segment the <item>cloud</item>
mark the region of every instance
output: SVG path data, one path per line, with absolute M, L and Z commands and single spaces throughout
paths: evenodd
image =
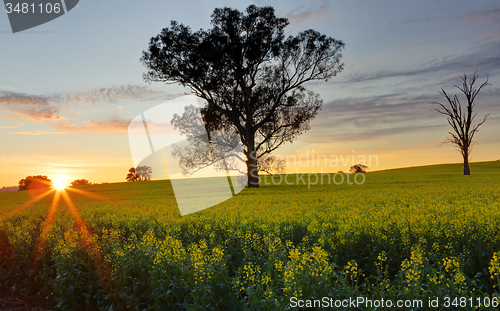
M 453 73 L 457 74 L 468 73 L 477 71 L 486 73 L 492 75 L 500 72 L 500 53 L 497 52 L 500 50 L 500 42 L 495 41 L 483 44 L 469 53 L 464 55 L 452 57 L 444 57 L 440 59 L 433 60 L 415 67 L 401 70 L 384 70 L 380 71 L 355 73 L 347 74 L 341 83 L 349 84 L 376 80 L 397 77 L 427 76 L 437 73 Z
M 58 118 L 56 115 L 58 109 L 50 104 L 50 97 L 45 96 L 33 95 L 28 94 L 9 91 L 0 91 L 0 104 L 8 107 L 11 112 L 27 116 L 34 120 Z
M 166 99 L 166 94 L 162 92 L 151 90 L 145 86 L 131 85 L 125 85 L 109 88 L 95 88 L 84 91 L 65 94 L 59 94 L 53 97 L 53 100 L 60 102 L 67 102 L 87 104 L 108 103 L 112 103 L 120 101 L 137 100 Z
M 62 123 L 56 124 L 52 124 L 52 126 L 58 129 L 62 130 L 66 132 L 92 132 L 100 134 L 111 134 L 124 133 L 128 131 L 130 120 L 118 117 L 112 117 L 106 120 L 96 121 L 83 121 L 80 125 L 74 124 L 66 124 Z
M 15 134 L 24 135 L 44 135 L 61 134 L 65 132 L 56 132 L 38 131 L 28 131 L 24 132 L 15 132 Z
M 456 16 L 442 21 L 441 22 L 445 24 L 479 24 L 483 27 L 485 27 L 486 32 L 484 33 L 485 37 L 496 37 L 500 36 L 500 28 L 498 27 L 500 24 L 500 8 L 493 9 L 480 11 L 476 11 L 463 15 Z
M 17 128 L 20 126 L 16 126 L 10 125 L 12 126 L 0 126 L 0 128 Z
M 496 9 L 495 9 L 483 11 L 478 11 L 470 13 L 466 15 L 462 18 L 463 22 L 464 23 L 468 24 L 469 23 L 483 23 L 500 24 L 500 8 Z
M 6 106 L 11 113 L 22 115 L 33 121 L 51 120 L 59 120 L 64 119 L 59 115 L 66 110 L 61 110 L 61 106 L 66 106 L 69 104 L 83 104 L 114 103 L 120 101 L 166 99 L 168 98 L 166 94 L 162 92 L 151 90 L 145 86 L 129 85 L 124 85 L 108 88 L 95 88 L 87 90 L 65 93 L 60 93 L 49 95 L 35 95 L 10 91 L 0 91 L 0 105 Z
M 308 11 L 302 11 L 301 13 L 300 9 L 304 6 L 301 6 L 293 10 L 284 16 L 289 19 L 290 25 L 291 26 L 296 26 L 301 24 L 309 20 L 313 20 L 319 18 L 325 18 L 329 16 L 331 14 L 327 14 L 327 3 L 325 2 L 321 7 L 316 10 Z
M 358 142 L 372 142 L 377 139 L 385 139 L 389 136 L 393 135 L 408 134 L 414 134 L 418 132 L 431 131 L 444 128 L 443 126 L 437 125 L 417 125 L 415 126 L 405 126 L 390 128 L 376 129 L 372 129 L 368 131 L 362 130 L 351 130 L 347 132 L 336 132 L 332 133 L 331 131 L 318 132 L 313 135 L 308 136 L 307 142 L 312 143 L 316 143 L 349 142 L 353 143 Z M 406 144 L 410 142 L 404 140 L 402 143 Z
M 494 9 L 487 10 L 481 11 L 475 11 L 464 15 L 452 16 L 445 17 L 445 19 L 441 19 L 440 22 L 446 24 L 471 24 L 475 23 L 488 24 L 490 25 L 495 24 L 500 24 L 500 11 L 499 7 Z M 417 18 L 409 19 L 401 21 L 394 21 L 388 23 L 390 24 L 402 24 L 417 23 L 428 26 L 434 25 L 435 20 L 431 20 L 428 16 L 424 18 Z
M 338 126 L 342 126 L 347 125 L 351 128 L 364 128 L 371 129 L 383 126 L 391 126 L 397 123 L 407 123 L 409 115 L 411 115 L 412 120 L 429 120 L 435 116 L 432 112 L 429 102 L 436 100 L 436 96 L 412 96 L 405 93 L 394 93 L 368 97 L 353 97 L 335 100 L 322 106 L 322 110 L 318 117 L 325 125 L 329 123 Z
M 311 125 L 311 131 L 306 136 L 306 140 L 313 143 L 342 142 L 368 141 L 378 139 L 382 139 L 387 136 L 402 134 L 422 134 L 428 136 L 434 135 L 429 130 L 444 137 L 449 130 L 445 116 L 438 114 L 430 103 L 445 99 L 438 94 L 436 89 L 436 94 L 427 94 L 423 95 L 411 94 L 402 91 L 383 95 L 360 97 L 349 97 L 335 100 L 324 104 L 321 111 Z M 497 102 L 500 95 L 500 89 L 490 89 L 486 88 L 479 94 L 476 111 L 478 115 L 476 120 L 480 120 L 486 113 L 491 113 L 491 119 L 500 118 L 500 107 Z M 495 120 L 488 120 L 483 127 L 495 126 Z
M 499 9 L 495 9 L 484 11 L 479 11 L 471 13 L 465 16 L 462 23 L 469 24 L 485 24 L 487 28 L 486 37 L 500 37 L 500 7 Z

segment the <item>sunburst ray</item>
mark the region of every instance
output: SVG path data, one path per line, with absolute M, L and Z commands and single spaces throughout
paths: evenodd
M 20 213 L 24 210 L 31 205 L 44 198 L 57 190 L 53 189 L 48 189 L 48 190 L 31 199 L 27 202 L 7 213 L 6 213 L 0 217 L 0 221 L 5 221 L 5 220 L 10 218 L 15 215 Z
M 36 252 L 34 261 L 31 270 L 33 274 L 35 272 L 39 262 L 49 234 L 51 229 L 53 220 L 58 206 L 61 194 L 61 191 L 56 191 L 46 218 L 44 225 L 38 244 L 36 248 Z

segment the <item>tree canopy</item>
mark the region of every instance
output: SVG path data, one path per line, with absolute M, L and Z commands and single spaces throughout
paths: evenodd
M 274 151 L 284 143 L 293 141 L 299 135 L 308 130 L 310 122 L 317 114 L 322 104 L 319 95 L 307 90 L 303 85 L 307 82 L 317 80 L 328 80 L 343 70 L 341 51 L 345 43 L 311 29 L 285 37 L 284 30 L 289 23 L 287 18 L 276 18 L 273 7 L 259 7 L 252 5 L 243 12 L 229 8 L 216 8 L 212 15 L 212 29 L 193 31 L 187 26 L 174 21 L 158 35 L 151 38 L 148 49 L 144 51 L 141 60 L 148 70 L 143 76 L 146 82 L 177 83 L 188 88 L 208 104 L 201 110 L 207 131 L 230 131 L 239 134 L 246 158 L 249 187 L 258 187 L 258 159 Z
M 85 179 L 78 179 L 73 181 L 69 184 L 73 187 L 76 186 L 87 185 L 91 185 L 92 183 Z
M 127 174 L 126 179 L 128 181 L 147 181 L 151 179 L 152 175 L 152 168 L 148 166 L 144 165 L 143 166 L 139 166 L 136 168 L 133 167 L 129 169 L 129 173 Z
M 350 167 L 349 172 L 352 173 L 366 173 L 366 171 L 368 168 L 368 166 L 361 164 L 358 163 Z
M 20 180 L 18 184 L 19 188 L 19 191 L 28 190 L 43 189 L 48 188 L 52 188 L 52 180 L 50 180 L 47 176 L 41 175 L 37 175 L 35 176 L 28 176 L 25 178 Z

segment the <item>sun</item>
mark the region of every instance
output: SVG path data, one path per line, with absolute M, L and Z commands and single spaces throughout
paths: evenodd
M 61 178 L 60 178 L 53 180 L 53 185 L 56 190 L 62 190 L 66 188 L 67 184 L 65 180 Z

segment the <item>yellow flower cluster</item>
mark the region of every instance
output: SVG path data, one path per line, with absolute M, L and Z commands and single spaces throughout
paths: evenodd
M 454 273 L 459 270 L 460 266 L 459 263 L 455 258 L 451 257 L 448 257 L 443 259 L 443 266 L 446 272 L 449 273 Z
M 489 265 L 488 270 L 490 274 L 491 279 L 493 279 L 497 278 L 497 280 L 500 279 L 500 259 L 498 255 L 500 252 L 496 252 L 498 253 L 493 253 L 493 255 Z
M 348 262 L 344 269 L 343 274 L 345 276 L 349 278 L 351 282 L 355 283 L 357 282 L 358 274 L 358 265 L 356 261 L 354 260 L 352 260 Z
M 407 285 L 406 291 L 408 291 L 412 289 L 419 288 L 422 281 L 423 260 L 424 260 L 422 249 L 418 248 L 411 251 L 411 255 L 409 261 L 408 259 L 404 259 L 401 265 L 401 271 L 404 275 Z
M 300 252 L 298 248 L 293 248 L 289 253 L 289 261 L 285 267 L 284 278 L 285 287 L 284 291 L 290 295 L 296 296 L 300 296 L 303 294 L 304 290 L 310 287 L 319 286 L 326 283 L 333 271 L 332 266 L 328 260 L 328 253 L 318 246 L 314 246 L 310 252 Z M 281 267 L 281 261 L 275 267 Z

